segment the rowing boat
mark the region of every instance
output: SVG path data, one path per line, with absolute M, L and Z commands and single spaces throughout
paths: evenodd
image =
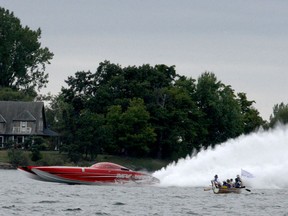
M 236 188 L 234 187 L 228 188 L 227 186 L 223 186 L 217 187 L 213 181 L 211 181 L 212 185 L 212 189 L 215 194 L 219 194 L 234 193 L 240 194 L 241 193 L 241 189 L 246 188 L 244 187 L 240 188 Z

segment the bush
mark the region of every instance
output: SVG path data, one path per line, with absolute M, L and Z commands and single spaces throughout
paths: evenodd
M 28 164 L 28 159 L 26 155 L 25 156 L 23 150 L 19 149 L 16 149 L 12 148 L 7 151 L 9 160 L 9 164 L 10 162 L 12 166 L 16 168 L 19 166 L 27 166 Z
M 43 154 L 43 156 L 41 160 L 37 161 L 37 165 L 46 166 L 60 166 L 65 165 L 66 162 L 65 157 L 64 157 L 60 155 L 55 156 L 57 155 L 55 155 Z
M 34 162 L 39 160 L 42 159 L 42 156 L 39 150 L 38 146 L 33 146 L 31 149 L 31 153 L 32 151 L 31 156 L 31 160 L 34 161 Z

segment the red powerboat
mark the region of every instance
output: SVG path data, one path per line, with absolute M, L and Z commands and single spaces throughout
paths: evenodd
M 108 162 L 101 162 L 95 164 L 90 167 L 78 167 L 56 166 L 36 166 L 18 167 L 18 170 L 22 171 L 26 174 L 31 178 L 36 180 L 52 182 L 71 184 L 94 184 L 98 185 L 105 184 L 124 184 L 128 183 L 145 184 L 155 184 L 160 183 L 158 179 L 148 174 L 131 170 L 123 166 L 116 164 Z

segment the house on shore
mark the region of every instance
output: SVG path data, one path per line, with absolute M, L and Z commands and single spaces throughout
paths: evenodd
M 32 102 L 10 101 L 0 101 L 0 148 L 4 148 L 7 143 L 12 143 L 17 145 L 23 147 L 26 140 L 32 137 L 39 136 L 44 138 L 55 137 L 59 137 L 58 133 L 51 130 L 47 127 L 44 104 L 43 102 Z

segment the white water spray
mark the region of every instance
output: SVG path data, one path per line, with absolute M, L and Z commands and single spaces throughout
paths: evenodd
M 196 187 L 209 185 L 215 174 L 218 174 L 220 180 L 225 180 L 229 178 L 235 178 L 237 174 L 241 174 L 241 168 L 251 173 L 256 177 L 252 178 L 242 178 L 245 184 L 255 188 L 288 188 L 288 126 L 278 126 L 277 128 L 267 131 L 261 131 L 244 136 L 244 135 L 232 140 L 229 140 L 213 149 L 202 150 L 197 154 L 185 159 L 180 159 L 177 163 L 173 163 L 162 169 L 152 175 L 161 180 L 161 186 L 189 186 Z

